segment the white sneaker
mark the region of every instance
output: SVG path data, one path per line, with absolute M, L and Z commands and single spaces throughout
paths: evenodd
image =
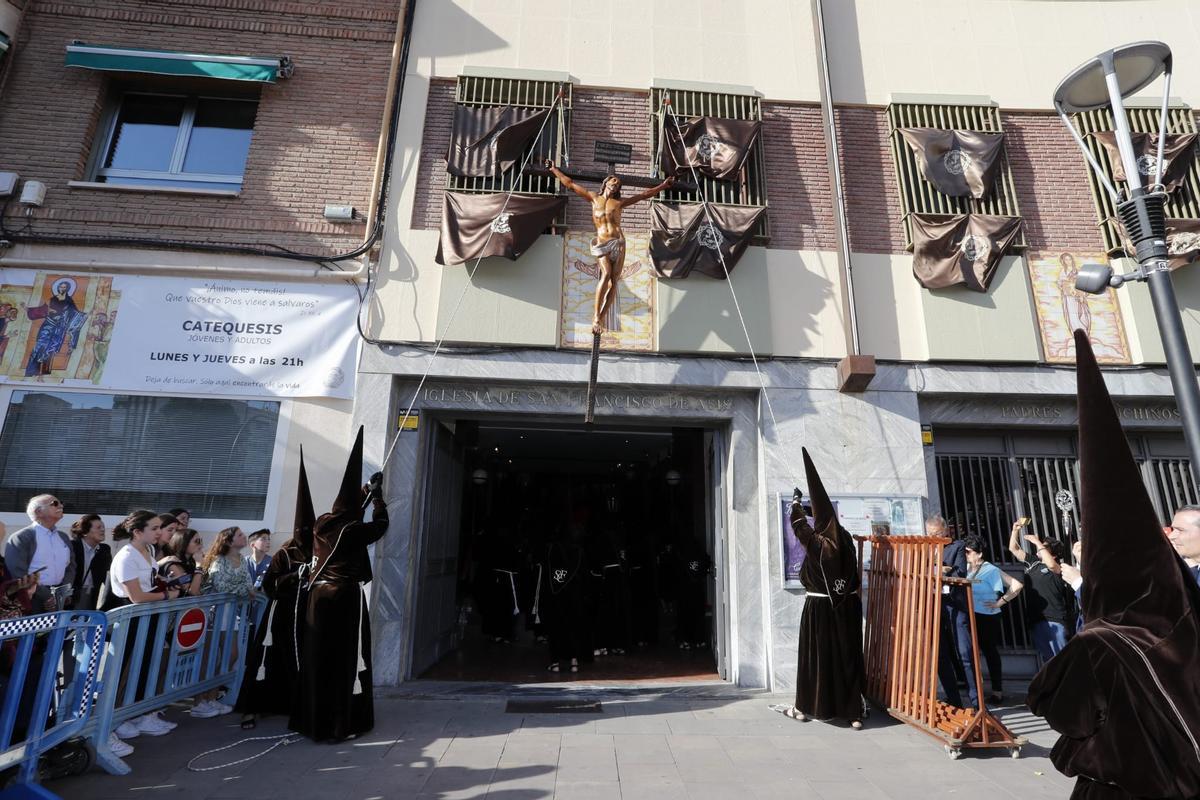
M 217 710 L 217 715 L 223 715 L 231 713 L 233 711 L 233 707 L 216 700 L 212 700 L 210 703 L 211 707 Z
M 134 720 L 128 720 L 116 728 L 115 735 L 121 739 L 129 739 L 138 737 L 140 732 Z
M 177 726 L 177 724 L 165 718 L 163 711 L 158 711 L 153 713 L 153 715 L 156 719 L 170 730 L 174 730 Z
M 164 724 L 153 714 L 148 714 L 136 719 L 136 723 L 141 734 L 151 736 L 160 736 L 169 733 L 171 729 Z
M 109 750 L 116 756 L 122 758 L 134 753 L 134 747 L 130 745 L 118 737 L 116 733 L 111 733 L 108 742 Z
M 213 706 L 212 702 L 207 700 L 196 703 L 189 712 L 190 716 L 197 718 L 210 718 L 218 716 L 221 712 L 217 708 Z

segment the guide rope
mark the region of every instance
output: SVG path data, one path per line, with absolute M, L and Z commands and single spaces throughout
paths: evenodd
M 381 471 L 386 468 L 425 383 L 440 352 L 467 292 L 472 284 L 474 276 L 483 258 L 491 239 L 496 231 L 493 226 L 489 226 L 488 234 L 481 248 L 481 252 L 468 272 L 468 278 L 459 294 L 445 327 L 427 361 L 426 366 L 389 447 L 379 467 Z M 538 148 L 532 145 L 525 155 L 507 193 L 503 204 L 497 216 L 503 215 L 524 173 L 530 158 Z M 537 134 L 533 140 L 535 144 L 539 141 L 544 131 L 563 95 L 561 90 L 555 97 Z
M 770 451 L 786 468 L 788 475 L 797 481 L 800 474 L 794 467 L 779 439 L 780 430 L 767 388 L 766 381 L 758 361 L 750 334 L 727 267 L 723 251 L 719 245 L 716 250 L 720 263 L 725 275 L 725 281 L 729 288 L 735 309 L 747 343 L 749 352 L 762 392 L 763 400 L 774 429 L 777 448 L 780 452 Z M 701 205 L 709 225 L 713 230 L 717 230 L 704 186 L 699 177 L 692 157 L 684 147 L 684 154 L 701 199 Z M 683 134 L 669 97 L 664 95 L 662 103 L 670 117 L 680 140 L 683 141 Z
M 272 736 L 248 737 L 228 745 L 206 751 L 195 756 L 187 763 L 187 770 L 194 772 L 206 772 L 219 770 L 239 765 L 261 758 L 280 746 L 285 746 L 299 741 L 305 737 L 290 733 Z M 231 749 L 245 743 L 255 741 L 276 741 L 271 746 L 262 751 L 251 756 L 230 762 L 209 767 L 197 767 L 192 765 L 201 759 L 214 754 Z

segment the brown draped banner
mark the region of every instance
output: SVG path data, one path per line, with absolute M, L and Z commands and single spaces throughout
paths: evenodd
M 649 251 L 655 271 L 661 278 L 686 278 L 694 271 L 719 279 L 726 279 L 726 268 L 731 273 L 747 247 L 766 208 L 708 204 L 712 223 L 704 210 L 704 204 L 680 204 L 654 203 Z M 724 256 L 724 269 L 718 252 Z
M 914 213 L 911 217 L 913 229 L 913 273 L 924 288 L 932 289 L 964 284 L 971 290 L 986 293 L 1000 261 L 1020 233 L 1021 217 L 967 214 L 950 217 Z
M 456 105 L 449 149 L 446 157 L 448 173 L 461 177 L 498 177 L 519 161 L 525 148 L 541 128 L 549 109 L 537 110 L 507 106 L 480 108 Z
M 922 175 L 940 191 L 948 196 L 982 198 L 990 192 L 999 169 L 1003 147 L 1003 133 L 984 133 L 973 131 L 947 130 L 928 128 L 900 128 L 899 132 L 913 151 Z
M 1166 240 L 1168 252 L 1168 268 L 1173 271 L 1200 260 L 1200 219 L 1166 219 Z M 1130 258 L 1135 258 L 1136 249 L 1119 220 L 1109 218 L 1114 221 L 1120 234 L 1123 248 Z
M 1165 163 L 1161 180 L 1169 194 L 1182 185 L 1194 160 L 1194 149 L 1197 133 L 1169 135 L 1165 137 L 1163 156 Z M 1138 170 L 1144 185 L 1153 180 L 1157 158 L 1157 134 L 1133 133 L 1131 139 L 1137 160 Z M 1101 131 L 1093 134 L 1105 149 L 1111 163 L 1115 180 L 1125 182 L 1126 176 L 1116 142 L 1114 131 Z
M 660 168 L 665 176 L 689 176 L 693 165 L 698 174 L 722 180 L 731 180 L 737 178 L 761 131 L 761 122 L 712 117 L 701 117 L 684 122 L 680 120 L 678 131 L 669 113 L 664 120 L 665 141 L 660 158 Z
M 566 204 L 566 196 L 527 195 L 513 194 L 505 207 L 506 193 L 481 194 L 445 192 L 440 240 L 434 260 L 439 264 L 458 264 L 483 256 L 501 256 L 514 261 L 524 253 L 551 224 Z

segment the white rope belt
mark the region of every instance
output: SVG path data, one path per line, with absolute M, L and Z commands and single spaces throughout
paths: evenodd
M 520 614 L 519 602 L 515 585 L 515 576 L 518 574 L 514 571 L 506 570 L 498 568 L 493 568 L 493 571 L 506 574 L 508 577 L 512 594 L 513 606 L 512 612 L 515 617 Z

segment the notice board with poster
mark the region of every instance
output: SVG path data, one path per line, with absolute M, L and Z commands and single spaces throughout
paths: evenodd
M 924 497 L 916 495 L 839 495 L 830 496 L 841 524 L 851 535 L 918 535 L 924 532 Z M 780 492 L 778 496 L 783 586 L 789 589 L 803 589 L 799 576 L 805 554 L 791 529 L 790 520 L 791 494 Z M 864 552 L 864 560 L 869 561 L 869 546 Z M 804 501 L 807 507 L 809 498 L 805 496 Z M 812 523 L 811 510 L 808 521 Z

